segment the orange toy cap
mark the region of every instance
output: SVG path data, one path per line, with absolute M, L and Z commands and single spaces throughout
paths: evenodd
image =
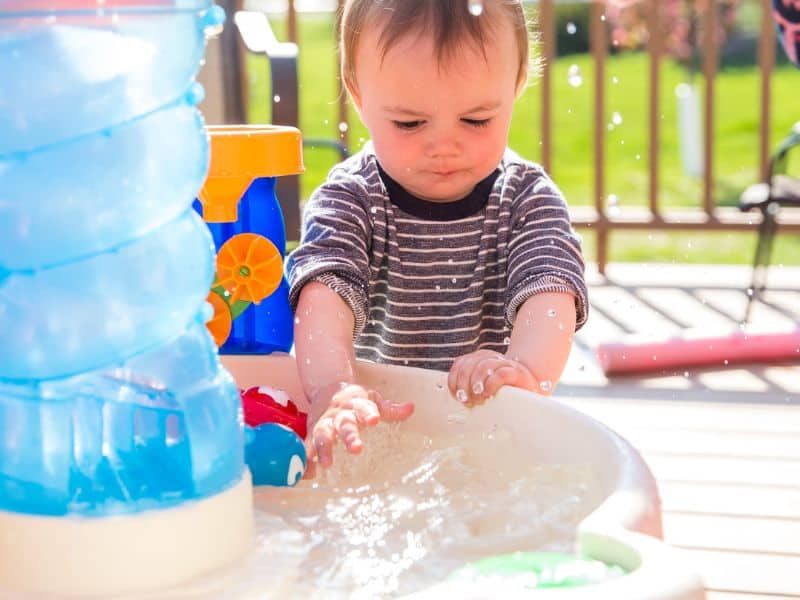
M 238 217 L 237 203 L 254 179 L 261 177 L 275 177 L 302 173 L 304 169 L 302 158 L 302 137 L 299 130 L 291 127 L 258 125 L 238 125 L 234 126 L 207 126 L 210 138 L 211 158 L 207 179 L 198 196 L 203 208 L 203 219 L 208 222 L 235 222 Z

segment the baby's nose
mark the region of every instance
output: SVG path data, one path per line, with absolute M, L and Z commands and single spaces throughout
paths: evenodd
M 426 154 L 432 158 L 437 158 L 455 156 L 459 154 L 460 150 L 460 144 L 454 135 L 446 133 L 434 134 L 429 140 L 426 146 Z

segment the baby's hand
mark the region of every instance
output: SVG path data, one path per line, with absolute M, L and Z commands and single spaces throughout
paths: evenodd
M 472 406 L 483 403 L 497 392 L 503 385 L 510 385 L 529 390 L 538 390 L 538 382 L 529 369 L 522 363 L 498 352 L 487 350 L 479 350 L 460 357 L 456 360 L 450 370 L 448 377 L 448 385 L 451 393 L 461 402 L 468 406 Z
M 337 439 L 342 441 L 350 453 L 357 454 L 362 451 L 363 445 L 360 434 L 360 428 L 373 426 L 382 421 L 401 421 L 409 417 L 414 411 L 414 405 L 410 403 L 396 403 L 385 400 L 378 392 L 355 384 L 336 385 L 336 390 L 330 397 L 330 402 L 325 402 L 327 395 L 324 391 L 312 400 L 312 410 L 310 416 L 313 423 L 307 443 L 308 467 L 306 473 L 306 478 L 314 477 L 315 463 L 325 468 L 330 467 L 333 461 L 333 446 Z M 314 420 L 314 405 L 328 407 Z

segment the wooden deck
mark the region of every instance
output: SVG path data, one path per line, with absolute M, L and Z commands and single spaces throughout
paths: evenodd
M 736 329 L 743 316 L 750 270 L 744 267 L 653 265 L 609 265 L 606 278 L 589 273 L 592 310 L 588 324 L 579 333 L 557 396 L 611 426 L 638 447 L 657 479 L 663 502 L 665 541 L 689 553 L 706 583 L 709 600 L 800 599 L 800 355 L 794 363 L 683 371 L 665 376 L 605 378 L 593 353 L 598 342 L 619 340 L 624 333 L 675 332 L 685 328 Z M 769 276 L 769 291 L 754 309 L 751 325 L 771 329 L 788 329 L 800 323 L 800 268 L 773 268 Z

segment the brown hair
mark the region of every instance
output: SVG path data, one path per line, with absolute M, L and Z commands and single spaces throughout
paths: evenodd
M 519 66 L 517 82 L 521 87 L 527 79 L 530 66 L 530 43 L 527 24 L 521 0 L 474 0 L 480 11 L 471 9 L 471 0 L 345 0 L 338 20 L 337 29 L 341 62 L 341 75 L 349 90 L 357 90 L 355 74 L 355 55 L 361 32 L 368 26 L 382 27 L 379 43 L 382 58 L 403 37 L 413 32 L 432 34 L 436 53 L 440 66 L 452 58 L 464 41 L 473 42 L 484 54 L 485 44 L 500 20 L 506 17 L 512 25 L 517 42 Z

